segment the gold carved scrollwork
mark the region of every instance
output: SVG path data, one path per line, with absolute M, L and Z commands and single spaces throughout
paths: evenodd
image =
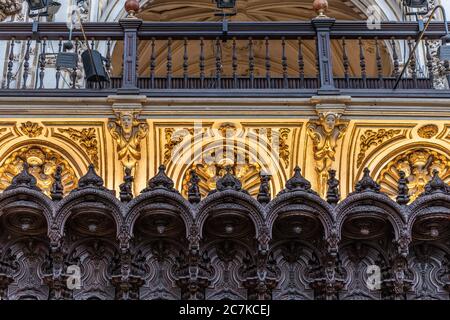
M 200 179 L 199 186 L 202 197 L 204 197 L 211 191 L 215 189 L 217 180 L 226 173 L 226 167 L 231 166 L 233 172 L 242 183 L 243 188 L 247 190 L 252 196 L 256 196 L 258 194 L 260 181 L 260 166 L 255 163 L 251 164 L 247 163 L 243 164 L 236 164 L 231 160 L 227 161 L 225 160 L 218 163 L 209 163 L 203 162 L 199 164 L 193 164 L 190 169 L 195 169 Z M 183 186 L 182 194 L 187 197 L 188 187 L 188 182 L 190 179 L 190 170 L 187 170 L 182 184 Z
M 185 137 L 189 135 L 194 136 L 194 128 L 185 128 L 181 129 L 169 128 L 165 128 L 164 132 L 165 136 L 165 142 L 164 149 L 165 147 L 164 155 L 164 159 L 163 163 L 166 164 L 170 161 L 173 154 L 175 148 L 183 141 Z
M 367 152 L 371 146 L 377 146 L 386 141 L 393 138 L 401 133 L 401 129 L 390 129 L 388 130 L 384 129 L 380 129 L 376 131 L 368 129 L 360 137 L 360 151 L 357 157 L 357 168 L 359 168 L 362 164 Z
M 3 190 L 9 186 L 14 176 L 20 173 L 25 162 L 29 163 L 29 172 L 36 178 L 38 187 L 49 196 L 54 179 L 53 178 L 57 166 L 62 166 L 62 181 L 64 188 L 64 193 L 68 193 L 76 187 L 78 180 L 72 167 L 66 159 L 58 153 L 46 147 L 36 146 L 31 146 L 23 147 L 9 155 L 0 167 L 0 189 Z
M 381 172 L 379 178 L 377 179 L 382 188 L 382 191 L 394 198 L 397 194 L 397 182 L 400 176 L 399 172 L 404 171 L 408 181 L 408 185 L 411 198 L 412 201 L 425 190 L 425 185 L 431 180 L 434 169 L 438 171 L 441 178 L 447 183 L 450 179 L 450 159 L 446 156 L 433 150 L 423 149 L 413 149 L 415 150 L 410 150 L 398 156 L 388 163 Z
M 136 112 L 128 111 L 124 111 L 117 114 L 117 119 L 109 122 L 108 127 L 110 133 L 117 145 L 118 158 L 124 167 L 129 168 L 134 168 L 136 164 L 141 158 L 141 140 L 145 138 L 148 132 L 148 126 L 146 122 L 138 120 Z
M 20 129 L 22 133 L 26 135 L 30 138 L 34 138 L 42 134 L 43 129 L 44 128 L 37 123 L 34 123 L 30 121 L 28 121 L 26 122 L 21 124 Z
M 59 132 L 68 134 L 71 139 L 79 142 L 81 147 L 85 150 L 88 155 L 90 160 L 95 167 L 99 168 L 98 142 L 95 128 L 86 128 L 81 130 L 77 130 L 72 128 L 64 129 L 58 128 Z
M 262 130 L 260 129 L 255 129 L 255 131 L 258 135 L 263 134 L 261 135 L 266 135 L 268 142 L 272 145 L 274 135 L 278 140 L 278 147 L 279 157 L 283 162 L 285 168 L 288 168 L 290 161 L 290 149 L 288 139 L 289 141 L 289 136 L 291 132 L 291 129 L 287 128 L 271 129 L 273 128 L 266 128 Z
M 335 160 L 336 149 L 339 139 L 341 139 L 347 130 L 348 122 L 340 119 L 341 115 L 333 112 L 321 113 L 318 120 L 310 121 L 307 127 L 307 132 L 313 143 L 313 149 L 315 162 L 315 167 L 317 174 L 317 181 L 319 194 L 325 197 L 328 176 L 328 172 L 331 168 L 332 164 Z

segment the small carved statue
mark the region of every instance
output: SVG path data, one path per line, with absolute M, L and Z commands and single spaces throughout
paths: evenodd
M 318 186 L 320 196 L 325 196 L 325 193 L 328 175 L 327 173 L 335 159 L 336 149 L 338 141 L 344 134 L 347 128 L 348 124 L 346 121 L 340 120 L 340 114 L 331 112 L 320 114 L 319 119 L 315 121 L 311 121 L 308 125 L 307 131 L 310 138 L 312 139 L 314 156 L 316 163 L 316 171 L 318 175 Z
M 120 190 L 120 200 L 123 202 L 128 202 L 132 200 L 133 198 L 132 185 L 134 180 L 132 175 L 131 174 L 132 169 L 126 166 L 125 171 L 124 182 L 119 186 Z
M 136 164 L 141 158 L 141 140 L 144 139 L 148 132 L 148 125 L 144 122 L 137 120 L 135 113 L 130 111 L 126 112 L 121 112 L 118 119 L 119 120 L 108 122 L 108 128 L 117 145 L 118 158 L 124 167 L 130 168 L 134 168 Z

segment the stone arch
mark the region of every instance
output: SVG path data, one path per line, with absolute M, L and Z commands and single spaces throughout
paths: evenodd
M 450 161 L 450 152 L 444 143 L 440 144 L 434 142 L 424 141 L 416 142 L 406 141 L 395 145 L 391 145 L 386 149 L 381 149 L 376 153 L 383 156 L 373 159 L 366 159 L 353 179 L 356 179 L 361 176 L 363 168 L 364 168 L 366 164 L 373 174 L 374 180 L 381 184 L 382 191 L 386 193 L 393 198 L 396 194 L 398 176 L 397 169 L 393 169 L 387 172 L 390 165 L 392 167 L 394 166 L 393 162 L 405 155 L 405 159 L 417 155 L 418 161 L 422 161 L 417 153 L 421 152 L 425 153 L 429 156 L 437 155 L 447 159 Z M 450 166 L 446 170 L 447 174 L 442 177 L 446 182 L 450 181 Z M 431 177 L 434 166 L 430 164 L 428 175 L 430 179 Z M 417 192 L 416 196 L 423 192 L 423 188 Z M 435 163 L 439 161 L 439 159 L 435 159 Z M 407 172 L 407 178 L 409 177 L 408 172 Z
M 37 184 L 48 196 L 53 180 L 53 175 L 57 165 L 63 166 L 63 182 L 67 193 L 76 187 L 79 177 L 83 175 L 77 156 L 58 145 L 52 141 L 46 141 L 38 139 L 29 139 L 18 142 L 15 140 L 5 146 L 0 158 L 0 188 L 5 188 L 12 178 L 20 172 L 20 162 L 27 161 L 30 166 L 30 173 L 34 175 L 37 180 Z
M 206 155 L 214 151 L 218 148 L 229 150 L 238 155 L 237 165 L 246 165 L 250 166 L 254 164 L 258 167 L 252 169 L 254 174 L 250 178 L 259 180 L 259 170 L 272 175 L 271 184 L 271 190 L 274 193 L 282 189 L 287 179 L 287 173 L 278 156 L 269 143 L 265 143 L 257 144 L 257 140 L 250 139 L 243 135 L 243 130 L 239 124 L 232 123 L 237 126 L 236 133 L 232 138 L 225 138 L 219 134 L 215 124 L 212 129 L 213 135 L 205 138 L 201 132 L 184 139 L 176 148 L 172 159 L 167 164 L 167 174 L 175 180 L 176 184 L 175 188 L 178 190 L 183 190 L 183 181 L 189 171 L 195 164 L 209 161 L 209 159 L 205 159 Z M 252 180 L 247 182 L 253 186 L 256 185 L 251 183 L 256 180 Z M 223 155 L 223 160 L 228 160 L 227 155 Z M 242 181 L 244 188 L 246 187 L 246 181 Z M 211 159 L 214 163 L 218 162 L 217 159 Z M 252 192 L 257 191 L 257 189 L 247 191 Z M 246 156 L 249 160 L 247 164 Z

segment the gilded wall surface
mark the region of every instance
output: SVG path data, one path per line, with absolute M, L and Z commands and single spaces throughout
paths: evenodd
M 412 199 L 424 191 L 424 187 L 436 169 L 445 182 L 449 180 L 450 122 L 444 115 L 436 119 L 439 101 L 425 109 L 419 109 L 415 102 L 409 106 L 405 100 L 401 110 L 393 109 L 388 101 L 383 108 L 388 116 L 378 119 L 376 109 L 371 115 L 370 105 L 340 97 L 336 100 L 318 101 L 261 102 L 257 100 L 213 102 L 179 101 L 169 106 L 166 101 L 150 101 L 141 96 L 127 103 L 111 97 L 100 104 L 95 102 L 97 112 L 83 117 L 78 116 L 70 103 L 61 101 L 61 107 L 55 110 L 55 103 L 45 106 L 42 101 L 34 102 L 27 112 L 34 115 L 20 116 L 20 105 L 13 111 L 4 104 L 3 111 L 4 115 L 0 122 L 0 188 L 5 189 L 22 167 L 23 163 L 27 162 L 41 189 L 49 193 L 56 167 L 62 166 L 64 193 L 70 192 L 91 163 L 105 181 L 106 186 L 119 192 L 119 186 L 122 182 L 125 168 L 129 168 L 135 179 L 133 194 L 137 194 L 145 188 L 147 180 L 155 175 L 160 164 L 166 165 L 168 176 L 174 180 L 176 189 L 186 195 L 191 170 L 195 168 L 199 176 L 202 196 L 214 189 L 217 179 L 224 175 L 226 166 L 230 166 L 252 195 L 257 195 L 260 171 L 271 176 L 272 197 L 281 190 L 297 165 L 301 168 L 304 175 L 323 198 L 326 194 L 328 172 L 331 168 L 337 172 L 341 192 L 344 197 L 353 190 L 357 181 L 362 177 L 364 168 L 369 168 L 374 178 L 388 195 L 395 196 L 401 170 L 405 173 Z M 271 111 L 266 110 L 269 102 Z

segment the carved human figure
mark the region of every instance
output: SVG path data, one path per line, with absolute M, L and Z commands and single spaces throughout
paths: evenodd
M 312 121 L 308 124 L 307 131 L 310 138 L 312 139 L 313 145 L 314 158 L 316 162 L 316 170 L 318 177 L 318 188 L 320 196 L 325 196 L 328 176 L 328 172 L 331 168 L 332 164 L 335 159 L 336 149 L 338 141 L 345 133 L 348 123 L 340 119 L 340 115 L 332 112 L 320 114 L 319 119 Z
M 135 112 L 121 112 L 117 120 L 108 123 L 108 128 L 117 145 L 118 157 L 124 167 L 129 168 L 134 168 L 136 164 L 141 158 L 141 140 L 148 134 L 148 125 L 144 122 L 137 120 Z

